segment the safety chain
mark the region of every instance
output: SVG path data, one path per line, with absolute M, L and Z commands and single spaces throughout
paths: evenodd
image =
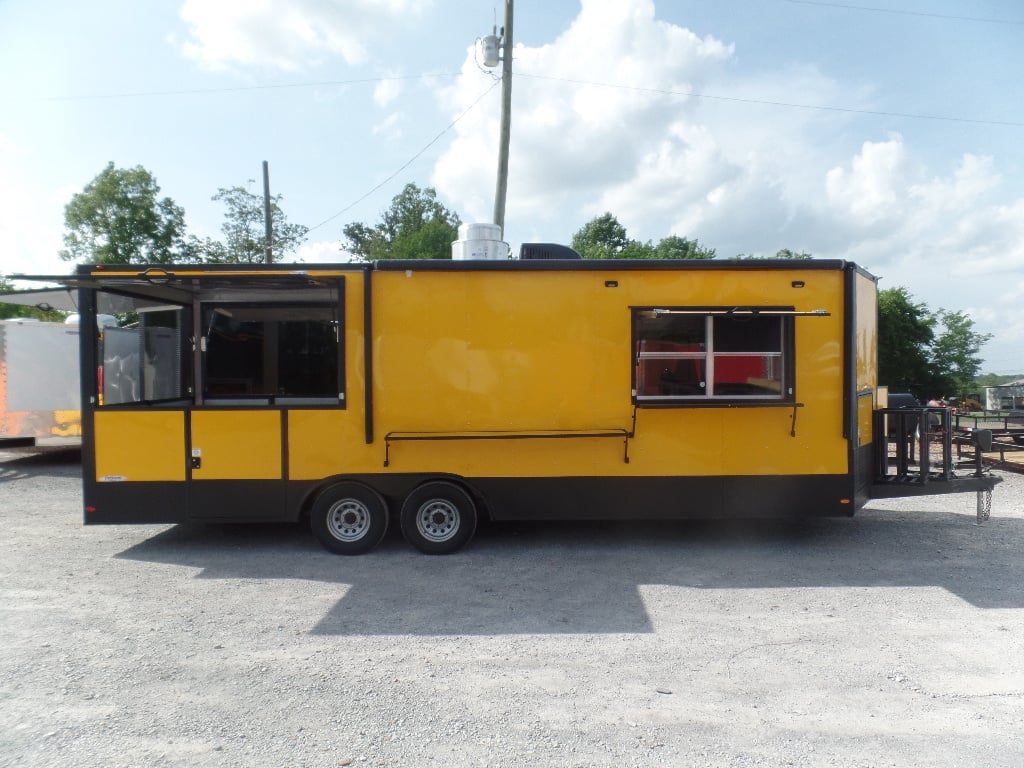
M 982 524 L 990 519 L 991 514 L 992 496 L 992 489 L 977 490 L 977 524 Z

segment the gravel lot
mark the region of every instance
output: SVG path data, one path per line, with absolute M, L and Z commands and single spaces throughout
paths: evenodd
M 329 555 L 303 527 L 81 526 L 78 456 L 66 453 L 0 454 L 0 516 L 4 529 L 0 563 L 0 766 L 584 766 L 1022 766 L 1024 757 L 1024 477 L 1012 474 L 996 489 L 991 522 L 976 526 L 974 495 L 873 503 L 857 517 L 795 524 L 491 525 L 463 553 L 438 559 L 415 553 L 392 533 L 377 552 L 353 559 Z

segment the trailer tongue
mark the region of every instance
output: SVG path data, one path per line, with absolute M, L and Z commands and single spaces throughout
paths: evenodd
M 871 498 L 887 498 L 973 492 L 977 494 L 977 523 L 990 519 L 992 489 L 1003 479 L 991 473 L 991 468 L 984 463 L 984 453 L 993 449 L 993 435 L 991 430 L 981 429 L 954 435 L 952 409 L 943 407 L 900 408 L 878 408 L 874 414 L 875 454 L 877 464 L 876 477 L 870 491 Z M 956 461 L 954 448 L 958 442 L 960 447 L 966 445 L 973 456 L 970 462 Z

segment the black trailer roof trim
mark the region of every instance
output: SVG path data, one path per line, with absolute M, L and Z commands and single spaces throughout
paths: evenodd
M 793 270 L 821 270 L 838 271 L 847 268 L 851 263 L 843 260 L 815 259 L 782 260 L 778 259 L 722 260 L 689 259 L 685 260 L 574 259 L 552 260 L 479 260 L 475 261 L 425 260 L 381 260 L 373 263 L 373 269 L 381 271 L 579 271 L 688 271 L 717 270 L 770 271 Z

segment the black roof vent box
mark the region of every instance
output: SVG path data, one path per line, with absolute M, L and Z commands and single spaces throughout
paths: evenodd
M 565 245 L 550 243 L 523 243 L 520 247 L 519 260 L 549 260 L 582 259 L 581 255 L 574 249 Z

